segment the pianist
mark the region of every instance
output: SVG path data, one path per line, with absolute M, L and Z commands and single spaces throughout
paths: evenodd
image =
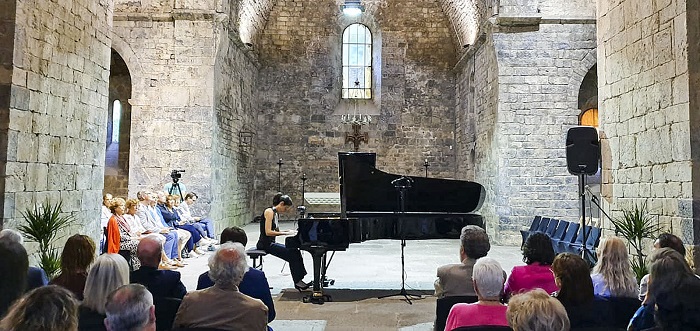
M 288 261 L 295 288 L 301 291 L 307 289 L 310 285 L 302 280 L 307 273 L 305 269 L 300 251 L 295 248 L 289 248 L 282 244 L 276 242 L 276 236 L 288 236 L 296 234 L 294 230 L 286 230 L 280 231 L 279 226 L 279 213 L 283 213 L 292 210 L 292 201 L 290 197 L 281 193 L 277 193 L 273 198 L 273 206 L 266 209 L 263 214 L 264 221 L 260 221 L 260 236 L 256 246 L 257 248 L 282 259 Z

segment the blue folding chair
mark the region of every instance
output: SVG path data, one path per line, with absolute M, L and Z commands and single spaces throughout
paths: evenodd
M 535 216 L 528 230 L 520 230 L 522 238 L 522 242 L 521 247 L 522 247 L 529 236 L 530 234 L 535 232 L 539 226 L 542 218 L 541 216 Z

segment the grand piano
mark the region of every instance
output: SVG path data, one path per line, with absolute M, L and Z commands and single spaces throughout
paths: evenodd
M 476 225 L 484 227 L 483 217 L 474 213 L 483 204 L 485 193 L 484 187 L 478 183 L 458 180 L 403 176 L 384 172 L 376 168 L 376 153 L 339 152 L 339 169 L 341 208 L 340 213 L 310 213 L 298 220 L 298 234 L 288 240 L 288 245 L 296 246 L 312 254 L 314 265 L 314 276 L 313 295 L 304 299 L 318 304 L 331 299 L 322 293 L 327 265 L 326 252 L 345 251 L 350 244 L 377 239 L 397 239 L 401 240 L 459 238 L 462 227 L 466 225 Z

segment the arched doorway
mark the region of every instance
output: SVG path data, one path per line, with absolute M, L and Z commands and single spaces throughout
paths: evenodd
M 597 73 L 597 67 L 595 64 L 585 76 L 580 86 L 578 100 L 578 107 L 580 111 L 579 116 L 579 125 L 588 126 L 592 126 L 598 128 L 599 121 L 598 110 L 598 96 Z M 589 188 L 590 193 L 596 197 L 600 202 L 601 190 L 601 168 L 599 163 L 597 174 L 586 176 L 586 182 Z M 586 214 L 598 219 L 600 213 L 598 207 L 588 204 Z
M 126 197 L 128 193 L 129 166 L 131 115 L 131 107 L 129 103 L 131 96 L 131 77 L 126 63 L 116 51 L 112 48 L 111 55 L 109 85 L 109 97 L 108 114 L 106 123 L 107 127 L 104 184 L 104 193 L 109 193 L 115 196 Z

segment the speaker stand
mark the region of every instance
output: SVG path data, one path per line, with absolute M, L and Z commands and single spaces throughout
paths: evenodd
M 580 172 L 579 177 L 579 195 L 581 206 L 581 229 L 583 232 L 582 253 L 582 258 L 586 261 L 588 261 L 586 256 L 587 254 L 587 240 L 588 234 L 585 227 L 586 225 L 586 220 L 585 205 L 586 201 L 585 192 L 585 174 Z

